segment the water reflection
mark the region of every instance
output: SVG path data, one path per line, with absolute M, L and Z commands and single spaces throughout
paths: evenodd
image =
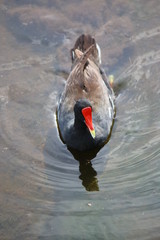
M 94 157 L 95 158 L 100 149 L 100 148 L 95 149 L 91 151 L 84 152 L 80 152 L 76 150 L 71 149 L 67 149 L 64 144 L 59 142 L 59 143 L 55 145 L 55 136 L 57 136 L 57 132 L 56 128 L 54 128 L 49 131 L 46 142 L 44 148 L 44 152 L 46 168 L 47 169 L 51 171 L 55 171 L 53 170 L 59 167 L 57 166 L 62 166 L 60 171 L 65 172 L 66 172 L 65 165 L 65 160 L 67 163 L 66 156 L 63 160 L 58 158 L 61 157 L 61 153 L 57 154 L 56 153 L 56 149 L 61 148 L 65 148 L 65 155 L 67 151 L 71 151 L 69 152 L 73 155 L 74 159 L 72 159 L 72 167 L 76 166 L 76 162 L 80 163 L 79 164 L 79 168 L 80 174 L 79 179 L 81 179 L 83 185 L 87 191 L 99 191 L 98 181 L 97 177 L 97 173 L 93 167 L 91 161 Z M 78 175 L 77 173 L 77 177 L 78 179 Z M 58 140 L 61 141 L 61 139 Z M 61 161 L 61 165 L 60 164 Z
M 98 180 L 96 176 L 97 176 L 97 173 L 93 167 L 91 161 L 82 161 L 84 160 L 80 161 L 79 170 L 81 174 L 79 177 L 82 181 L 82 185 L 84 186 L 87 191 L 99 191 Z
M 68 149 L 72 154 L 75 159 L 79 162 L 79 170 L 81 174 L 79 177 L 82 181 L 82 185 L 84 186 L 87 191 L 99 191 L 98 180 L 96 176 L 97 176 L 97 172 L 95 170 L 92 165 L 91 160 L 95 158 L 97 154 L 100 150 L 102 148 L 98 148 L 88 151 L 84 152 L 80 152 L 76 150 L 68 148 Z

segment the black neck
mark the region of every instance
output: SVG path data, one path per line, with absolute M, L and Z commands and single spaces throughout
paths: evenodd
M 80 119 L 75 117 L 74 126 L 76 130 L 81 130 L 82 131 L 87 129 L 85 128 L 87 128 L 85 123 L 81 120 Z

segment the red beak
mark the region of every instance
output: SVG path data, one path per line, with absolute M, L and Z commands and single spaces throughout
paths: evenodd
M 90 107 L 86 107 L 82 109 L 82 113 L 84 117 L 86 126 L 87 126 L 89 130 L 92 137 L 95 138 L 95 132 L 92 121 L 92 108 Z

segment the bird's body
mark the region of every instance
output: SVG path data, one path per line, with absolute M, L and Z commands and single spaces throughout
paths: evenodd
M 83 35 L 78 38 L 74 48 L 72 50 L 72 58 L 73 64 L 71 72 L 68 78 L 66 83 L 65 88 L 61 96 L 57 112 L 58 114 L 57 118 L 60 132 L 62 139 L 66 144 L 69 147 L 82 151 L 88 150 L 101 145 L 106 141 L 110 133 L 113 121 L 114 115 L 114 95 L 113 91 L 110 86 L 107 78 L 104 73 L 100 68 L 100 57 L 99 48 L 94 39 L 89 35 Z M 91 115 L 93 126 L 95 133 L 95 137 L 92 136 L 91 131 L 93 131 L 90 126 L 87 126 L 86 121 L 85 115 L 82 114 L 82 109 L 86 109 L 88 106 L 91 110 Z

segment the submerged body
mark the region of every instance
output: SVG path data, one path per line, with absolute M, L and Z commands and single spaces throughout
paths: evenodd
M 77 40 L 75 46 L 72 50 L 72 61 L 73 63 L 71 72 L 68 78 L 63 92 L 60 100 L 57 112 L 57 117 L 60 133 L 62 139 L 66 144 L 69 147 L 82 151 L 88 150 L 103 145 L 107 139 L 110 133 L 113 121 L 114 115 L 114 94 L 104 73 L 100 68 L 100 51 L 99 47 L 95 42 L 95 40 L 88 35 L 81 35 Z M 88 109 L 87 114 L 86 114 L 84 109 Z

